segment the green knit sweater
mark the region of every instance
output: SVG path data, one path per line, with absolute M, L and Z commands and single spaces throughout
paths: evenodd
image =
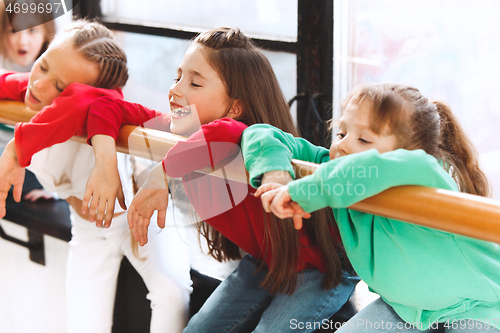
M 450 322 L 454 319 L 488 320 L 492 326 L 500 320 L 500 245 L 378 216 L 347 209 L 351 205 L 394 186 L 407 185 L 420 185 L 457 191 L 457 185 L 436 159 L 421 150 L 409 151 L 401 149 L 381 154 L 376 149 L 331 160 L 327 149 L 315 146 L 303 139 L 294 137 L 268 125 L 254 125 L 245 130 L 242 141 L 242 149 L 246 165 L 253 186 L 258 187 L 262 173 L 273 170 L 286 170 L 295 178 L 294 172 L 290 163 L 292 158 L 321 164 L 314 174 L 288 183 L 291 198 L 309 212 L 330 206 L 333 210 L 348 257 L 359 276 L 395 310 L 402 319 L 424 330 L 436 322 Z

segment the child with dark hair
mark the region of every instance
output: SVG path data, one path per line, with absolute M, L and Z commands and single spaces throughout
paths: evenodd
M 300 322 L 319 323 L 333 314 L 347 301 L 359 279 L 353 276 L 342 250 L 333 218 L 318 214 L 310 228 L 297 235 L 290 219 L 277 223 L 272 215 L 264 212 L 259 201 L 251 195 L 247 184 L 235 184 L 211 175 L 200 177 L 196 170 L 210 167 L 214 170 L 222 170 L 226 161 L 241 162 L 241 172 L 245 174 L 239 148 L 241 134 L 247 126 L 258 123 L 268 123 L 297 135 L 289 109 L 269 61 L 239 29 L 219 28 L 200 34 L 189 47 L 178 69 L 176 78 L 169 92 L 171 120 L 155 110 L 149 110 L 139 105 L 106 97 L 96 101 L 90 107 L 88 122 L 88 137 L 108 140 L 99 149 L 105 151 L 112 157 L 120 124 L 142 124 L 147 120 L 146 127 L 159 128 L 190 137 L 172 148 L 160 164 L 152 170 L 146 183 L 135 196 L 128 213 L 129 224 L 140 244 L 144 246 L 152 234 L 148 229 L 153 212 L 158 210 L 158 224 L 164 228 L 169 195 L 165 177 L 182 177 L 182 184 L 198 215 L 205 221 L 198 228 L 207 241 L 211 255 L 220 261 L 241 258 L 240 248 L 249 254 L 244 256 L 236 270 L 214 292 L 200 310 L 189 322 L 185 332 L 261 331 L 282 332 L 290 330 L 290 320 L 294 319 Z M 90 179 L 86 199 L 91 199 L 90 212 L 100 224 L 105 215 L 106 202 L 114 202 L 118 185 L 107 187 L 102 186 L 101 181 L 110 170 L 96 170 L 95 179 Z M 297 332 L 311 332 L 309 325 Z M 139 115 L 144 115 L 144 122 L 137 122 Z M 112 161 L 106 163 L 104 158 L 102 165 L 113 165 Z

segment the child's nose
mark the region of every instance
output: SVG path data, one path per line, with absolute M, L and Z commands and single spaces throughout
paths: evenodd
M 175 82 L 170 88 L 169 91 L 169 95 L 178 97 L 182 96 L 182 94 L 181 90 L 179 86 L 179 82 Z
M 45 90 L 46 86 L 46 82 L 42 79 L 41 79 L 34 81 L 34 83 L 33 84 L 36 90 L 41 92 Z
M 27 31 L 22 31 L 17 33 L 18 37 L 18 40 L 20 44 L 27 44 L 29 36 Z
M 350 154 L 349 144 L 348 143 L 347 136 L 343 138 L 338 142 L 336 147 L 339 154 L 343 156 L 346 155 Z

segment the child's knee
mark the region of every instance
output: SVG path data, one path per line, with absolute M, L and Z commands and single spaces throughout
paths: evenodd
M 156 278 L 154 283 L 146 284 L 149 291 L 147 298 L 151 301 L 152 308 L 157 307 L 166 306 L 169 308 L 181 308 L 189 304 L 190 296 L 192 289 L 190 279 L 175 279 L 165 274 L 165 275 Z

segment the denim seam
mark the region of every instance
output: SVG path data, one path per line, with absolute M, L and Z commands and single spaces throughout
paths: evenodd
M 224 332 L 230 332 L 232 331 L 239 325 L 243 322 L 257 310 L 261 308 L 267 304 L 268 306 L 270 302 L 271 302 L 274 297 L 275 296 L 270 295 L 269 296 L 265 298 L 263 302 L 254 308 L 250 310 L 248 314 L 236 323 L 226 331 Z
M 328 301 L 323 304 L 321 309 L 318 309 L 317 315 L 314 319 L 314 323 L 319 318 L 326 308 L 335 298 L 336 297 L 339 290 L 343 284 L 342 283 L 345 277 L 347 280 L 349 277 L 348 275 L 343 272 L 342 275 L 342 280 L 339 285 L 334 288 L 331 289 L 330 292 L 333 293 L 330 297 Z M 348 300 L 352 294 L 352 292 L 347 299 Z M 339 307 L 339 309 L 337 311 L 341 309 Z
M 338 287 L 332 289 L 331 291 L 332 295 L 330 296 L 329 300 L 323 303 L 321 307 L 321 308 L 318 309 L 316 317 L 313 320 L 313 322 L 316 322 L 317 320 L 323 313 L 327 307 L 332 301 L 335 297 L 339 288 L 340 284 Z

